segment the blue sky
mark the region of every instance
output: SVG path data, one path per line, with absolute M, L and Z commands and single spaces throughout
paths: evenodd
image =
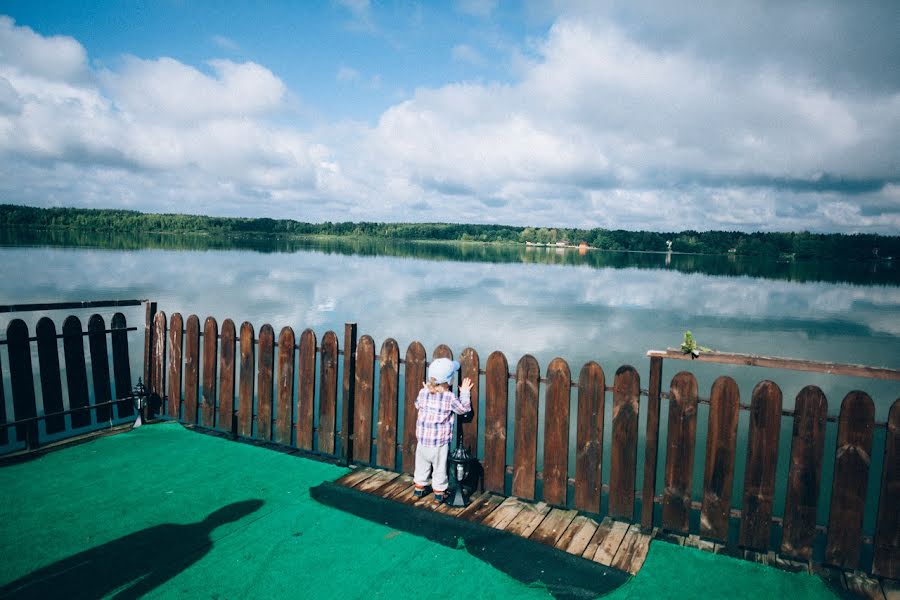
M 182 1 L 73 3 L 0 0 L 0 187 L 0 201 L 41 206 L 121 207 L 152 211 L 292 218 L 303 220 L 445 221 L 664 230 L 683 229 L 797 230 L 900 233 L 900 12 L 893 3 L 768 2 L 664 3 L 638 0 L 546 1 L 371 2 L 364 0 L 247 3 Z

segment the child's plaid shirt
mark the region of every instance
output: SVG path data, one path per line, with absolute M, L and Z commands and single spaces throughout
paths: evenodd
M 429 393 L 427 387 L 422 387 L 415 402 L 417 412 L 416 433 L 418 444 L 428 447 L 435 447 L 448 444 L 452 436 L 453 424 L 453 413 L 463 414 L 471 410 L 470 391 L 462 391 L 459 400 L 452 391 Z

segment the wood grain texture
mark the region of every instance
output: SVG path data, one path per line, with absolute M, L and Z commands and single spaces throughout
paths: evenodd
M 544 435 L 543 492 L 544 501 L 554 506 L 565 506 L 567 501 L 570 394 L 571 376 L 568 364 L 561 358 L 555 358 L 549 363 L 546 374 Z
M 376 460 L 376 465 L 392 470 L 396 469 L 397 449 L 397 426 L 399 407 L 399 347 L 395 339 L 389 338 L 383 343 L 379 356 L 379 397 L 378 416 L 376 430 L 376 445 L 377 449 Z
M 276 409 L 274 421 L 274 441 L 279 444 L 290 445 L 292 441 L 293 419 L 293 402 L 295 375 L 295 333 L 291 327 L 283 327 L 279 334 L 277 367 L 276 402 Z
M 515 410 L 512 494 L 521 498 L 534 499 L 535 495 L 539 390 L 540 370 L 537 360 L 532 355 L 525 355 L 519 360 L 516 371 L 516 399 Z
M 335 450 L 337 397 L 339 348 L 337 334 L 333 331 L 327 331 L 322 338 L 320 353 L 319 429 L 318 444 L 318 451 L 327 454 L 334 454 Z
M 670 396 L 667 431 L 667 454 L 665 470 L 665 489 L 663 497 L 662 524 L 664 528 L 688 533 L 691 503 L 698 394 L 697 380 L 692 373 L 682 371 L 675 375 L 670 386 Z
M 448 346 L 444 344 L 439 344 L 434 350 L 432 356 L 432 360 L 440 358 L 445 358 L 453 360 L 453 354 L 452 349 Z
M 888 416 L 880 494 L 874 541 L 873 575 L 895 580 L 900 579 L 900 508 L 900 399 L 894 401 Z M 900 598 L 900 588 L 896 595 Z
M 641 529 L 645 532 L 652 531 L 654 524 L 654 499 L 656 495 L 656 482 L 657 472 L 662 372 L 662 357 L 651 357 L 648 394 L 645 442 L 644 476 L 642 490 Z
M 240 354 L 238 404 L 238 435 L 250 438 L 253 434 L 253 418 L 255 383 L 255 331 L 252 324 L 244 321 L 240 329 Z
M 207 317 L 204 323 L 202 363 L 202 383 L 200 409 L 201 417 L 201 425 L 212 429 L 215 424 L 216 408 L 218 352 L 218 323 L 213 317 Z
M 423 345 L 417 341 L 413 341 L 409 346 L 406 352 L 404 370 L 404 414 L 402 448 L 402 469 L 404 473 L 413 474 L 415 467 L 415 456 L 417 443 L 416 434 L 416 426 L 417 410 L 414 404 L 425 378 L 426 354 Z
M 800 391 L 795 400 L 790 461 L 784 513 L 781 553 L 787 556 L 807 560 L 811 559 L 816 535 L 816 520 L 819 496 L 827 414 L 827 401 L 823 392 L 817 386 L 807 386 Z
M 579 376 L 576 433 L 575 502 L 576 509 L 599 514 L 602 488 L 602 472 L 603 438 L 605 411 L 605 375 L 599 364 L 592 361 L 584 365 Z
M 232 431 L 235 407 L 235 394 L 236 330 L 234 322 L 227 318 L 223 321 L 220 336 L 219 369 L 219 378 L 218 385 L 219 401 L 217 425 L 217 429 L 228 432 Z
M 640 383 L 639 375 L 633 367 L 626 365 L 617 369 L 614 380 L 610 477 L 609 515 L 616 518 L 625 518 L 631 521 L 634 517 L 634 499 L 635 495 Z
M 744 548 L 764 552 L 768 550 L 771 531 L 771 520 L 773 508 L 782 404 L 782 394 L 780 388 L 773 382 L 765 380 L 756 385 L 751 395 L 750 421 L 748 439 L 748 446 L 743 493 L 743 505 L 739 539 L 739 544 Z
M 374 376 L 375 344 L 371 336 L 365 334 L 359 338 L 356 355 L 355 399 L 353 435 L 353 459 L 359 462 L 366 463 L 371 461 L 374 392 Z
M 41 317 L 36 326 L 37 348 L 41 387 L 43 409 L 44 415 L 51 415 L 62 412 L 64 408 L 56 325 L 49 317 Z M 48 434 L 58 433 L 64 431 L 66 427 L 65 415 L 45 418 L 46 430 Z
M 296 414 L 296 445 L 300 448 L 306 450 L 313 450 L 314 440 L 316 368 L 316 335 L 312 329 L 306 329 L 300 334 L 298 365 L 298 388 Z
M 152 359 L 150 382 L 148 388 L 152 397 L 155 395 L 160 400 L 166 395 L 165 380 L 167 366 L 166 362 L 167 346 L 166 348 L 167 335 L 167 318 L 164 312 L 160 311 L 155 314 L 153 319 L 152 348 L 151 361 Z
M 197 424 L 199 408 L 200 340 L 200 329 L 198 316 L 192 314 L 187 319 L 185 335 L 184 384 L 183 421 L 189 424 Z
M 260 328 L 257 352 L 258 363 L 257 372 L 257 413 L 256 438 L 270 442 L 272 438 L 273 404 L 274 362 L 274 350 L 275 336 L 273 327 L 267 323 Z
M 176 311 L 170 318 L 168 337 L 167 388 L 168 401 L 167 406 L 167 415 L 175 419 L 180 419 L 181 413 L 183 366 L 183 345 L 184 327 L 182 315 Z
M 501 494 L 505 493 L 509 379 L 508 361 L 502 352 L 496 351 L 489 355 L 486 365 L 485 384 L 485 433 L 483 465 L 484 471 L 484 485 L 486 490 Z
M 531 540 L 551 546 L 555 546 L 577 515 L 577 510 L 567 510 L 559 508 L 553 508 L 542 521 L 530 536 Z
M 874 421 L 874 402 L 865 392 L 853 391 L 846 395 L 842 402 L 839 418 L 831 501 L 824 562 L 847 569 L 858 568 L 862 541 L 862 529 L 872 448 Z
M 732 378 L 723 376 L 716 379 L 712 387 L 710 398 L 710 410 L 708 420 L 704 476 L 704 484 L 700 523 L 700 534 L 705 537 L 723 541 L 727 540 L 733 485 L 740 398 L 738 385 Z
M 472 348 L 466 347 L 460 355 L 460 380 L 468 378 L 472 381 L 471 398 L 472 412 L 471 417 L 462 423 L 464 445 L 473 457 L 478 457 L 478 424 L 480 408 L 480 362 L 478 353 Z

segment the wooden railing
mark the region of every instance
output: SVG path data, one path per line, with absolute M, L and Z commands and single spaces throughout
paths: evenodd
M 462 427 L 469 450 L 478 451 L 480 411 L 484 413 L 483 449 L 479 452 L 486 490 L 599 514 L 605 494 L 610 516 L 673 532 L 691 534 L 750 551 L 775 551 L 791 559 L 812 560 L 816 535 L 825 534 L 824 562 L 844 569 L 866 568 L 859 555 L 863 542 L 873 544 L 872 574 L 895 579 L 900 577 L 900 451 L 900 401 L 893 402 L 887 423 L 874 423 L 874 403 L 865 392 L 852 392 L 843 399 L 838 417 L 837 446 L 826 448 L 827 401 L 821 389 L 807 385 L 797 396 L 793 410 L 784 410 L 781 388 L 767 379 L 754 386 L 749 405 L 741 405 L 738 385 L 731 377 L 718 377 L 707 400 L 700 400 L 696 376 L 684 370 L 673 377 L 667 393 L 662 391 L 662 359 L 681 358 L 668 352 L 650 354 L 649 388 L 642 392 L 640 375 L 633 366 L 619 366 L 611 379 L 598 363 L 587 362 L 574 377 L 565 359 L 551 360 L 543 377 L 537 359 L 524 355 L 511 371 L 504 353 L 492 352 L 482 369 L 478 352 L 466 347 L 459 356 L 462 377 L 471 377 L 474 418 Z M 242 323 L 238 337 L 234 321 L 206 318 L 201 332 L 199 317 L 157 314 L 152 318 L 152 355 L 148 366 L 152 391 L 167 398 L 165 411 L 171 418 L 354 462 L 412 473 L 416 443 L 414 401 L 425 375 L 428 360 L 422 343 L 412 342 L 401 359 L 397 341 L 385 339 L 376 357 L 376 342 L 366 334 L 357 339 L 356 324 L 345 325 L 343 354 L 335 332 L 328 331 L 319 342 L 310 328 L 297 337 L 291 327 L 282 328 L 277 338 L 271 325 L 262 325 L 256 338 L 252 324 Z M 730 495 L 737 460 L 738 414 L 749 409 L 746 461 L 739 510 Z M 835 455 L 831 500 L 826 527 L 816 522 L 825 452 Z M 866 490 L 871 465 L 873 429 L 884 426 L 886 435 L 880 490 Z M 792 420 L 791 466 L 787 481 L 776 482 L 778 439 L 784 418 Z M 694 501 L 693 468 L 698 430 L 707 427 L 702 501 Z M 880 494 L 874 538 L 865 539 L 862 528 L 867 494 Z M 661 400 L 668 400 L 667 445 L 662 457 L 658 448 Z M 773 515 L 776 486 L 785 488 L 784 516 Z M 611 436 L 609 477 L 602 472 L 604 437 Z M 642 487 L 638 489 L 638 443 L 646 444 Z M 708 423 L 698 423 L 698 403 L 709 403 Z M 451 349 L 441 344 L 432 353 L 432 358 L 454 356 Z M 773 525 L 782 528 L 781 544 L 770 547 Z M 646 435 L 640 440 L 639 412 L 647 410 Z M 657 463 L 665 460 L 663 486 L 656 485 Z M 739 520 L 738 539 L 729 539 L 729 523 Z M 539 469 L 538 429 L 543 428 L 542 464 Z M 691 511 L 700 511 L 699 528 L 691 528 Z M 514 423 L 507 423 L 508 401 L 514 401 Z M 881 368 L 876 376 L 895 378 L 898 372 Z M 605 423 L 606 402 L 612 402 L 612 423 Z M 338 399 L 338 375 L 343 365 L 342 395 Z M 654 505 L 662 504 L 661 521 L 655 521 Z M 570 444 L 575 443 L 574 464 L 568 462 Z M 507 439 L 513 437 L 511 463 L 507 454 Z M 570 441 L 570 423 L 575 418 L 575 439 Z M 538 420 L 542 395 L 545 419 Z M 236 368 L 241 382 L 235 392 Z
M 6 453 L 18 451 L 24 445 L 28 451 L 38 448 L 46 438 L 61 439 L 100 427 L 110 426 L 134 414 L 127 334 L 136 328 L 127 326 L 124 313 L 116 312 L 112 317 L 109 330 L 101 314 L 90 315 L 85 331 L 80 319 L 72 314 L 63 320 L 61 334 L 55 322 L 46 316 L 37 320 L 34 337 L 30 334 L 27 323 L 21 318 L 12 319 L 6 329 L 6 337 L 0 344 L 6 347 L 7 370 L 12 398 L 12 412 L 8 414 L 3 380 L 4 370 L 0 367 L 0 452 Z M 114 300 L 89 302 L 32 304 L 0 306 L 0 313 L 26 312 L 138 306 L 141 300 Z M 64 379 L 60 362 L 60 339 L 62 343 Z M 40 387 L 35 387 L 35 374 L 39 374 Z M 33 364 L 34 347 L 37 355 L 37 365 Z M 86 336 L 88 352 L 84 352 Z M 40 422 L 45 425 L 41 434 Z

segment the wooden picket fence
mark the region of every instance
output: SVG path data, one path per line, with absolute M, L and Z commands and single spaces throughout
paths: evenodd
M 6 346 L 9 381 L 12 399 L 12 414 L 7 414 L 3 371 L 0 367 L 0 449 L 5 453 L 15 452 L 24 442 L 25 450 L 32 451 L 41 446 L 45 438 L 62 439 L 102 427 L 109 427 L 135 415 L 127 335 L 136 327 L 128 327 L 123 313 L 115 312 L 108 330 L 104 317 L 95 313 L 89 317 L 86 331 L 77 315 L 64 318 L 60 334 L 55 322 L 48 316 L 38 319 L 33 338 L 24 319 L 11 319 L 6 329 L 6 337 L 0 344 Z M 125 307 L 142 305 L 142 300 L 113 300 L 108 301 L 0 306 L 3 313 Z M 63 379 L 60 361 L 60 339 L 66 375 Z M 68 400 L 68 409 L 64 404 L 63 382 Z M 35 373 L 39 373 L 40 387 L 35 386 Z M 37 365 L 31 360 L 36 346 Z M 43 435 L 38 424 L 44 422 Z M 87 336 L 88 354 L 84 353 Z
M 483 447 L 480 454 L 486 490 L 598 514 L 605 494 L 610 517 L 640 523 L 646 531 L 655 527 L 729 544 L 729 522 L 739 519 L 738 547 L 765 553 L 771 549 L 790 559 L 811 561 L 817 533 L 826 532 L 824 563 L 846 569 L 859 569 L 863 542 L 874 544 L 871 574 L 892 579 L 900 578 L 900 444 L 900 400 L 893 402 L 887 423 L 874 423 L 874 403 L 865 392 L 852 392 L 843 399 L 838 418 L 828 416 L 825 395 L 815 386 L 807 386 L 797 396 L 793 410 L 785 410 L 781 390 L 773 381 L 761 381 L 752 391 L 750 405 L 741 404 L 737 383 L 729 376 L 716 379 L 709 399 L 700 399 L 696 377 L 685 370 L 674 376 L 667 392 L 662 392 L 662 358 L 678 358 L 674 353 L 650 353 L 649 388 L 642 391 L 639 372 L 631 366 L 618 367 L 610 383 L 601 365 L 588 361 L 574 380 L 567 362 L 559 357 L 550 362 L 543 377 L 535 357 L 523 355 L 512 372 L 503 352 L 491 352 L 482 370 L 479 353 L 468 347 L 460 355 L 460 377 L 471 377 L 474 418 L 463 424 L 463 436 L 470 451 L 477 451 L 479 412 L 484 411 Z M 336 332 L 327 331 L 319 342 L 311 328 L 297 336 L 286 326 L 277 335 L 268 323 L 256 334 L 251 323 L 242 323 L 239 337 L 233 320 L 205 319 L 201 335 L 199 317 L 173 314 L 169 323 L 161 312 L 152 316 L 152 350 L 147 367 L 151 391 L 165 397 L 165 412 L 173 419 L 334 457 L 344 464 L 352 462 L 412 473 L 415 453 L 415 400 L 428 367 L 425 349 L 419 341 L 410 344 L 402 360 L 397 342 L 387 338 L 376 355 L 376 343 L 368 334 L 357 338 L 356 324 L 346 324 L 342 352 Z M 838 423 L 832 491 L 827 528 L 816 524 L 827 424 L 830 419 Z M 749 410 L 750 424 L 740 511 L 731 507 L 739 410 Z M 694 501 L 693 476 L 698 404 L 709 403 L 702 501 Z M 775 482 L 779 433 L 785 416 L 793 421 L 790 470 L 787 482 Z M 887 428 L 880 490 L 867 490 L 874 428 Z M 661 401 L 668 398 L 664 481 L 659 495 L 656 482 Z M 862 535 L 867 493 L 880 493 L 874 539 Z M 639 413 L 647 410 L 643 486 L 638 488 Z M 603 439 L 610 426 L 612 442 L 608 483 L 603 483 Z M 776 485 L 787 485 L 783 518 L 772 514 Z M 900 371 L 878 368 L 875 377 L 900 380 Z M 538 427 L 543 427 L 543 466 L 538 472 Z M 770 547 L 773 524 L 782 527 L 781 545 Z M 454 357 L 451 348 L 440 344 L 431 357 Z M 612 401 L 612 424 L 605 423 L 605 402 Z M 507 459 L 507 435 L 514 435 L 511 465 Z M 507 416 L 511 396 L 515 414 L 511 434 Z M 691 528 L 691 511 L 700 511 L 699 529 Z M 570 394 L 576 388 L 576 414 L 570 416 Z M 575 441 L 575 465 L 568 465 L 569 447 Z M 569 440 L 570 419 L 576 418 L 575 440 Z M 545 421 L 538 421 L 542 385 Z M 817 370 L 812 362 L 795 361 L 804 365 L 800 370 Z M 653 506 L 661 504 L 661 521 L 656 520 Z M 338 372 L 343 372 L 340 400 L 338 393 Z M 399 408 L 402 400 L 405 418 L 400 423 Z M 241 382 L 235 395 L 235 372 Z

